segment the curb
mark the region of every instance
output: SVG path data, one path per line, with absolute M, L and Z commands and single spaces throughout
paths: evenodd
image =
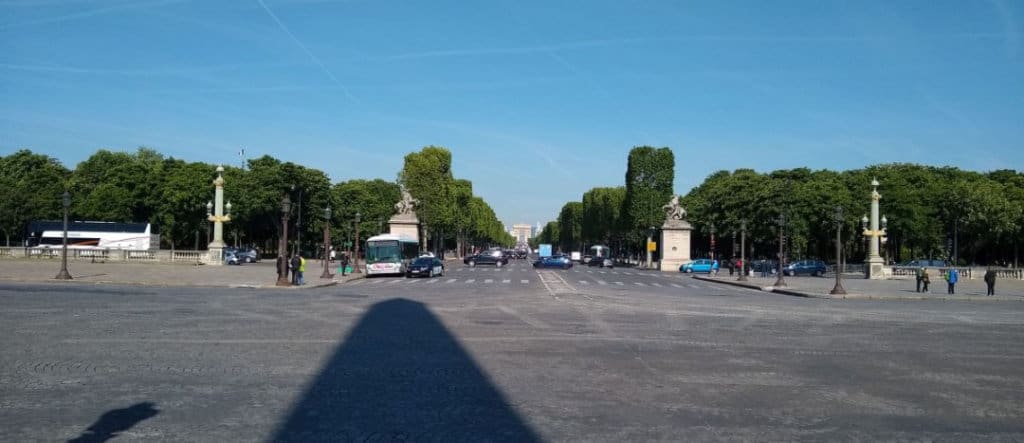
M 971 296 L 954 298 L 937 296 L 933 297 L 922 296 L 904 297 L 880 296 L 851 294 L 834 296 L 829 294 L 817 294 L 790 289 L 770 286 L 764 287 L 747 283 L 698 276 L 694 274 L 692 278 L 703 281 L 723 284 L 761 291 L 798 297 L 837 300 L 876 300 L 899 301 L 959 301 L 992 302 L 1000 301 L 1011 302 L 1024 302 L 1024 297 L 1016 298 L 1010 298 L 1003 296 L 993 296 L 989 297 Z
M 333 280 L 328 282 L 298 286 L 290 286 L 284 287 L 273 285 L 244 284 L 180 284 L 148 282 L 93 280 L 32 280 L 22 279 L 0 278 L 0 282 L 4 282 L 45 285 L 50 284 L 79 285 L 98 285 L 131 286 L 165 288 L 219 288 L 242 289 L 276 289 L 295 290 L 321 288 L 335 286 L 343 282 Z

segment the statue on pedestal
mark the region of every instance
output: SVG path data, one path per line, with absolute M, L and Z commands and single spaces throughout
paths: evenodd
M 686 211 L 680 204 L 678 195 L 673 195 L 669 203 L 662 206 L 662 210 L 666 212 L 666 221 L 675 220 L 685 220 L 687 215 Z
M 411 215 L 415 216 L 414 210 L 415 206 L 419 204 L 419 200 L 412 197 L 410 193 L 404 189 L 402 191 L 402 199 L 394 205 L 397 212 L 396 216 L 406 216 Z

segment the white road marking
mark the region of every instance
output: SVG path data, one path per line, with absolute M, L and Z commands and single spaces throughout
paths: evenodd
M 529 282 L 529 280 L 525 279 L 523 279 L 519 281 L 523 284 L 528 284 Z
M 672 283 L 671 286 L 676 288 L 680 288 L 683 287 L 675 283 Z
M 597 281 L 599 285 L 607 285 L 607 282 L 606 282 L 602 280 L 599 280 Z
M 457 281 L 457 279 L 451 278 L 446 281 L 446 283 L 453 283 Z
M 465 283 L 471 283 L 475 282 L 475 279 L 469 279 L 464 282 Z
M 484 282 L 488 284 L 493 283 L 493 279 L 485 279 Z
M 696 289 L 700 289 L 700 285 L 690 284 L 685 285 L 690 288 Z
M 583 285 L 588 285 L 589 283 L 589 281 L 584 280 L 580 280 L 579 283 Z
M 644 283 L 640 282 L 634 282 L 635 285 L 640 286 L 647 286 Z
M 511 280 L 509 279 L 503 279 L 502 282 L 503 284 L 507 284 L 510 283 Z
M 662 287 L 662 285 L 656 282 L 654 282 L 650 284 L 654 285 L 652 286 L 658 287 Z
M 431 279 L 426 283 L 436 283 L 441 279 L 437 279 L 433 278 Z
M 614 284 L 621 286 L 625 284 L 622 282 L 617 281 L 613 283 L 616 283 Z

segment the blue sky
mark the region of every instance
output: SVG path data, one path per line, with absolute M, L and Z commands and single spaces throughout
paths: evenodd
M 131 150 L 143 144 L 180 159 L 238 164 L 240 147 L 251 157 L 267 154 L 324 170 L 335 181 L 356 178 L 395 178 L 405 154 L 432 143 L 453 151 L 455 175 L 469 179 L 506 224 L 554 219 L 561 205 L 595 186 L 615 186 L 623 183 L 627 152 L 635 145 L 670 146 L 676 155 L 676 191 L 684 194 L 717 169 L 751 168 L 764 172 L 781 168 L 848 169 L 886 162 L 913 162 L 977 170 L 1024 169 L 1024 4 L 1013 0 L 843 1 L 652 1 L 561 0 L 555 1 L 221 0 L 0 0 L 0 155 L 24 148 L 56 157 L 71 167 L 99 148 Z

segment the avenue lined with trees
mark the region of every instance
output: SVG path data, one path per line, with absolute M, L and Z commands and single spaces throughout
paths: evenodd
M 711 256 L 710 238 L 713 225 L 716 232 L 715 257 L 739 257 L 739 232 L 742 219 L 747 221 L 747 257 L 774 259 L 778 250 L 777 216 L 783 212 L 788 222 L 784 233 L 787 259 L 814 258 L 835 261 L 835 222 L 832 217 L 838 205 L 848 216 L 841 226 L 844 260 L 859 261 L 865 256 L 866 242 L 861 233 L 861 218 L 869 209 L 872 178 L 880 181 L 881 208 L 888 221 L 887 238 L 882 255 L 891 263 L 920 258 L 956 259 L 959 264 L 1017 265 L 1020 244 L 1024 238 L 1024 173 L 1012 170 L 999 170 L 986 173 L 914 164 L 883 164 L 842 172 L 801 168 L 760 173 L 751 169 L 715 172 L 680 199 L 694 227 L 692 245 L 694 258 Z M 636 257 L 641 253 L 650 227 L 660 228 L 666 214 L 660 209 L 672 196 L 674 160 L 671 149 L 642 146 L 629 151 L 624 187 L 597 187 L 584 192 L 580 201 L 566 202 L 556 220 L 546 224 L 533 243 L 555 244 L 563 251 L 583 250 L 589 245 L 606 244 L 619 254 Z
M 512 239 L 486 200 L 472 194 L 471 181 L 454 178 L 451 172 L 452 158 L 448 149 L 432 146 L 407 155 L 397 181 L 356 179 L 333 183 L 324 172 L 267 156 L 247 160 L 245 169 L 225 164 L 226 199 L 232 203 L 232 221 L 225 225 L 225 241 L 231 245 L 252 245 L 268 253 L 276 251 L 281 228 L 280 201 L 285 194 L 293 201 L 289 237 L 293 242 L 300 241 L 303 253 L 320 253 L 325 207 L 333 208 L 330 227 L 336 248 L 351 249 L 355 228 L 355 214 L 359 212 L 361 239 L 388 230 L 387 221 L 395 212 L 394 204 L 400 200 L 402 185 L 421 202 L 416 213 L 429 228 L 437 250 L 453 250 L 464 245 L 511 245 Z M 66 189 L 72 193 L 71 217 L 75 220 L 130 222 L 149 222 L 158 227 L 163 249 L 204 249 L 209 241 L 211 228 L 206 220 L 206 203 L 214 198 L 212 183 L 217 165 L 165 157 L 153 149 L 143 147 L 132 153 L 99 150 L 70 170 L 57 159 L 25 149 L 0 158 L 0 184 L 7 196 L 0 200 L 0 228 L 5 246 L 21 245 L 30 220 L 58 220 L 62 215 L 61 196 Z

